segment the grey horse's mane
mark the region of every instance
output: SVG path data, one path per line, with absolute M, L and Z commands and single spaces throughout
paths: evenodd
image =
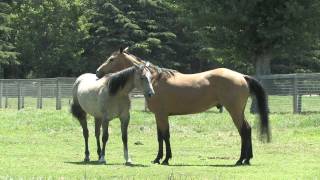
M 135 67 L 131 67 L 120 71 L 113 74 L 109 77 L 108 85 L 109 93 L 111 96 L 115 95 L 117 92 L 125 86 L 130 76 L 132 76 L 136 69 Z

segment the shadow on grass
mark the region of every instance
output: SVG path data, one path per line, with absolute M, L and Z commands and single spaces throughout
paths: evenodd
M 233 164 L 234 165 L 226 164 L 207 164 L 209 165 L 201 164 L 171 164 L 168 166 L 179 167 L 243 167 L 241 166 L 237 166 Z
M 132 164 L 116 163 L 111 163 L 103 164 L 98 161 L 93 161 L 87 162 L 82 161 L 78 162 L 63 162 L 65 163 L 77 165 L 104 165 L 109 166 L 107 165 L 115 166 L 119 166 L 134 167 L 149 167 L 148 165 L 138 164 Z

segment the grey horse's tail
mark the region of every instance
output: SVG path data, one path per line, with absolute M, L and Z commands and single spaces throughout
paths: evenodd
M 76 81 L 73 87 L 73 99 L 70 106 L 70 111 L 74 117 L 78 119 L 80 122 L 80 120 L 84 120 L 86 117 L 86 113 L 82 108 L 79 103 L 78 100 L 76 92 L 78 85 L 78 81 Z
M 255 79 L 252 77 L 248 76 L 244 76 L 244 77 L 247 82 L 249 86 L 250 92 L 251 94 L 255 95 L 257 102 L 258 111 L 260 116 L 260 129 L 261 139 L 263 139 L 265 138 L 267 142 L 270 142 L 271 138 L 271 134 L 269 124 L 269 115 L 268 98 L 266 93 L 260 82 Z

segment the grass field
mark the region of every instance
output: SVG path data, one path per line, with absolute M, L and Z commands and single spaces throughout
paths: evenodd
M 291 96 L 279 96 L 271 95 L 273 96 L 269 96 L 269 99 L 270 111 L 276 113 L 289 113 L 293 112 L 293 97 Z M 301 103 L 301 108 L 302 112 L 319 112 L 320 114 L 320 109 L 318 105 L 319 103 L 320 105 L 320 96 L 314 96 L 304 95 L 301 99 L 302 105 Z M 54 110 L 56 107 L 56 103 L 55 98 L 43 98 L 42 105 L 43 105 L 43 109 L 50 110 Z M 24 108 L 31 109 L 35 109 L 37 106 L 37 98 L 33 97 L 25 97 L 24 100 Z M 133 110 L 144 110 L 144 99 L 142 98 L 134 98 L 136 103 L 134 103 L 133 108 Z M 14 98 L 12 97 L 7 99 L 7 108 L 10 109 L 17 109 L 17 102 L 18 102 L 16 97 Z M 62 108 L 66 108 L 68 107 L 71 100 L 71 98 L 62 98 L 61 105 L 62 103 Z M 2 106 L 4 109 L 5 105 L 5 97 L 3 97 L 2 100 Z M 251 103 L 251 99 L 249 98 L 247 105 L 249 108 Z
M 72 118 L 68 111 L 67 107 L 60 111 L 49 109 L 37 110 L 31 107 L 20 111 L 13 109 L 0 109 L 1 122 L 0 129 L 0 179 L 40 178 L 49 179 L 104 179 L 108 178 L 139 179 L 281 179 L 320 179 L 320 113 L 308 113 L 300 115 L 294 115 L 290 113 L 270 114 L 273 138 L 271 143 L 265 145 L 257 140 L 256 117 L 246 113 L 248 119 L 253 127 L 253 146 L 254 156 L 251 166 L 235 167 L 233 165 L 239 157 L 240 149 L 240 138 L 227 112 L 221 114 L 215 109 L 199 114 L 184 116 L 175 116 L 170 118 L 171 128 L 171 141 L 173 157 L 169 166 L 154 165 L 149 162 L 155 158 L 157 151 L 155 120 L 151 113 L 142 112 L 143 106 L 143 98 L 134 103 L 129 130 L 129 150 L 135 166 L 129 167 L 124 165 L 122 146 L 119 124 L 117 118 L 110 123 L 110 135 L 106 153 L 107 165 L 100 165 L 96 163 L 97 157 L 92 118 L 89 120 L 91 163 L 86 164 L 82 162 L 84 154 L 82 131 L 77 121 Z M 139 140 L 143 145 L 135 145 Z

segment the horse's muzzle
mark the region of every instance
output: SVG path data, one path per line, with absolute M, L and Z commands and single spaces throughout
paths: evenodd
M 155 93 L 150 91 L 150 92 L 147 93 L 147 97 L 150 98 L 155 95 Z
M 103 75 L 99 72 L 101 71 L 96 71 L 96 74 L 97 78 L 101 78 L 102 76 Z

